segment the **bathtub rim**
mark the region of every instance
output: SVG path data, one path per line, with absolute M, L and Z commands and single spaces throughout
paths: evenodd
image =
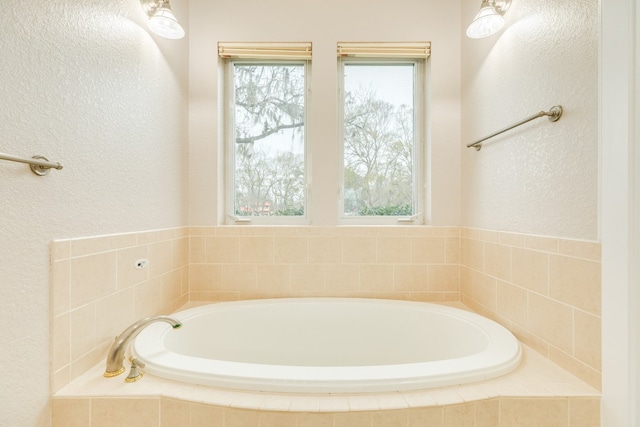
M 475 326 L 490 339 L 486 351 L 470 356 L 438 361 L 372 366 L 324 367 L 267 365 L 204 359 L 166 351 L 161 344 L 163 336 L 172 332 L 171 326 L 159 323 L 151 325 L 138 336 L 132 346 L 132 354 L 146 364 L 145 371 L 155 376 L 181 382 L 241 391 L 278 392 L 301 394 L 334 394 L 396 392 L 418 390 L 471 383 L 498 377 L 513 371 L 519 366 L 522 359 L 522 348 L 520 343 L 508 329 L 494 321 L 474 312 L 452 306 L 428 302 L 367 298 L 317 297 L 297 298 L 296 297 L 216 302 L 178 311 L 172 314 L 184 322 L 212 309 L 222 310 L 242 306 L 306 302 L 388 304 L 417 306 L 460 319 Z M 225 372 L 203 377 L 202 370 L 212 367 Z M 475 367 L 460 370 L 460 364 Z M 146 357 L 149 353 L 153 354 L 153 360 Z M 268 367 L 268 375 L 264 371 L 264 366 Z M 142 347 L 146 349 L 142 352 L 138 349 Z

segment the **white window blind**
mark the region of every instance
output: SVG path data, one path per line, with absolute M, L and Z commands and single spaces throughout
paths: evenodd
M 429 57 L 431 52 L 431 43 L 424 41 L 422 42 L 338 42 L 337 47 L 337 55 L 341 57 L 381 58 L 396 58 L 425 59 Z
M 218 55 L 223 58 L 246 59 L 278 59 L 311 60 L 312 54 L 312 42 L 285 42 L 281 43 L 261 42 L 218 42 Z

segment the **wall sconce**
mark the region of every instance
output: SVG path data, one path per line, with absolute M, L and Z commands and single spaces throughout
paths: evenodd
M 503 16 L 510 6 L 511 0 L 483 0 L 479 11 L 472 22 L 468 27 L 466 31 L 467 36 L 474 39 L 487 37 L 494 34 L 502 28 L 505 22 L 504 17 Z
M 152 32 L 162 37 L 170 39 L 179 39 L 185 36 L 185 31 L 177 20 L 170 7 L 169 0 L 141 0 L 142 7 L 149 17 L 148 26 Z

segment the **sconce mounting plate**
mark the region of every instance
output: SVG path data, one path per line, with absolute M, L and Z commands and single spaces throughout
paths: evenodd
M 158 8 L 166 2 L 163 0 L 140 0 L 140 3 L 143 9 L 149 17 L 153 16 L 153 15 Z
M 492 3 L 498 12 L 503 15 L 507 12 L 511 4 L 511 0 L 494 0 Z

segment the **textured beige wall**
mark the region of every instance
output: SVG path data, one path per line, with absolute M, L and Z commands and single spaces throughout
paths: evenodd
M 1 161 L 0 167 L 0 322 L 5 326 L 0 331 L 0 366 L 24 368 L 2 370 L 0 392 L 0 426 L 23 426 L 48 425 L 49 372 L 49 242 L 54 239 L 186 225 L 186 91 L 187 41 L 172 42 L 153 39 L 147 32 L 139 2 L 126 0 L 63 0 L 52 2 L 22 0 L 4 3 L 0 17 L 0 76 L 0 151 L 26 157 L 39 153 L 65 166 L 43 178 L 33 175 L 26 165 Z M 176 3 L 176 13 L 186 13 L 187 2 L 183 0 Z
M 481 151 L 462 148 L 462 226 L 561 237 L 598 240 L 598 1 L 590 0 L 561 1 L 549 0 L 519 0 L 513 2 L 506 16 L 506 27 L 499 33 L 483 40 L 462 39 L 462 146 L 557 104 L 563 105 L 564 113 L 559 122 L 551 123 L 545 118 L 538 119 L 487 141 Z M 477 11 L 479 1 L 463 0 L 462 21 L 468 23 Z

